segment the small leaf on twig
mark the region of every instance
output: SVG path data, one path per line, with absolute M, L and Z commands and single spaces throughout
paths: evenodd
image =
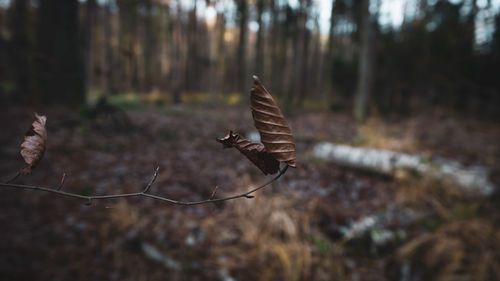
M 252 142 L 237 134 L 230 131 L 226 136 L 220 139 L 217 139 L 217 141 L 223 144 L 224 148 L 236 147 L 240 152 L 244 155 L 262 171 L 265 175 L 270 174 L 275 174 L 279 169 L 279 163 L 273 156 L 266 152 L 264 145 L 260 143 Z
M 46 116 L 35 113 L 35 120 L 32 124 L 31 127 L 25 135 L 23 143 L 21 145 L 21 154 L 24 160 L 28 166 L 21 170 L 21 174 L 29 174 L 32 170 L 38 163 L 43 157 L 46 147 L 47 134 L 45 125 L 47 120 Z
M 253 76 L 254 82 L 251 92 L 251 108 L 255 126 L 261 136 L 261 140 L 267 152 L 280 162 L 283 162 L 292 167 L 296 167 L 296 157 L 295 146 L 290 127 L 289 126 L 279 108 L 273 98 L 261 83 L 257 76 Z

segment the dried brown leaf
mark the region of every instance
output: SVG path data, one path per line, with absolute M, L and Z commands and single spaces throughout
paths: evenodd
M 46 147 L 47 134 L 45 125 L 47 120 L 46 116 L 35 113 L 35 120 L 32 124 L 31 127 L 25 135 L 23 143 L 21 145 L 21 154 L 24 160 L 28 166 L 21 170 L 21 173 L 25 174 L 29 174 L 32 170 L 38 163 L 43 157 Z
M 260 143 L 252 142 L 237 134 L 230 131 L 226 136 L 220 139 L 217 139 L 217 141 L 223 144 L 224 148 L 228 148 L 233 147 L 237 149 L 244 155 L 262 171 L 265 175 L 270 174 L 275 174 L 279 169 L 279 163 L 273 156 L 266 152 L 264 145 Z
M 267 153 L 271 154 L 274 158 L 280 162 L 283 162 L 292 167 L 296 167 L 296 156 L 294 140 L 289 126 L 279 108 L 273 98 L 261 83 L 257 76 L 253 76 L 254 82 L 251 92 L 251 108 L 255 126 L 260 133 L 261 139 Z

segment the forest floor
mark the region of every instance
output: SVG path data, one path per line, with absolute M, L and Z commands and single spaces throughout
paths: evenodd
M 0 193 L 0 280 L 370 280 L 500 280 L 500 201 L 498 193 L 488 198 L 471 198 L 463 195 L 457 188 L 411 175 L 393 178 L 343 168 L 312 158 L 311 149 L 318 141 L 324 141 L 445 157 L 468 165 L 476 164 L 492 169 L 492 180 L 498 185 L 500 181 L 500 125 L 479 120 L 465 119 L 440 112 L 432 112 L 396 121 L 385 121 L 376 117 L 359 127 L 346 113 L 305 112 L 289 115 L 288 119 L 295 134 L 298 165 L 270 187 L 258 192 L 254 199 L 239 199 L 222 203 L 189 207 L 172 205 L 144 198 L 117 199 L 93 202 L 89 207 L 82 200 L 64 198 L 39 192 L 1 188 Z M 150 192 L 175 199 L 196 200 L 209 198 L 216 185 L 220 197 L 242 192 L 267 180 L 260 171 L 234 149 L 223 149 L 214 137 L 222 137 L 230 129 L 247 134 L 255 131 L 248 107 L 199 104 L 136 109 L 126 113 L 131 124 L 125 125 L 121 116 L 92 118 L 85 114 L 54 108 L 47 111 L 48 147 L 44 158 L 32 175 L 20 178 L 15 183 L 57 186 L 63 173 L 67 174 L 64 189 L 82 194 L 103 194 L 138 191 L 144 188 L 158 164 L 162 170 Z M 2 122 L 0 140 L 0 179 L 6 180 L 24 166 L 18 150 L 23 136 L 32 121 L 32 112 L 16 108 L 0 112 Z M 382 213 L 387 223 L 373 226 L 369 231 L 345 237 L 352 223 Z

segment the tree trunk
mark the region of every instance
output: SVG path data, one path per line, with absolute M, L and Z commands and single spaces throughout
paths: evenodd
M 14 101 L 26 103 L 34 103 L 33 98 L 30 93 L 32 90 L 31 86 L 29 62 L 28 63 L 29 51 L 29 44 L 27 35 L 26 24 L 27 0 L 16 0 L 12 2 L 13 16 L 10 28 L 12 36 L 12 43 L 10 47 L 11 53 L 10 57 L 11 65 L 11 71 L 13 72 L 15 84 Z
M 92 51 L 93 49 L 93 33 L 95 21 L 96 4 L 96 0 L 87 0 L 86 7 L 86 12 L 85 45 L 85 85 L 88 87 L 92 87 L 93 81 L 93 77 L 94 59 Z
M 135 43 L 137 40 L 137 10 L 138 2 L 135 0 L 115 0 L 119 9 L 119 44 L 118 48 L 121 55 L 119 68 L 121 72 L 120 79 L 121 83 L 120 83 L 122 90 L 129 90 L 131 89 L 136 90 L 138 81 L 137 74 L 137 63 Z
M 369 11 L 369 0 L 362 0 L 362 18 L 361 41 L 361 49 L 359 57 L 358 79 L 357 84 L 357 89 L 354 102 L 354 116 L 359 121 L 364 121 L 367 116 L 368 102 L 372 91 L 373 79 L 374 78 L 373 67 L 375 52 L 375 19 L 372 18 Z
M 152 0 L 144 1 L 146 8 L 147 12 L 144 16 L 144 26 L 145 32 L 144 45 L 144 78 L 141 84 L 142 84 L 141 90 L 148 92 L 152 91 L 153 79 L 153 67 L 154 69 L 153 57 L 156 50 L 156 42 L 154 33 L 155 31 L 153 21 L 153 14 L 152 16 L 153 5 Z
M 334 51 L 335 29 L 335 20 L 336 18 L 335 13 L 336 11 L 335 6 L 338 2 L 337 0 L 333 0 L 330 14 L 330 24 L 326 54 L 323 55 L 325 59 L 321 61 L 322 66 L 321 70 L 323 71 L 321 78 L 327 81 L 331 81 L 330 83 L 320 84 L 320 88 L 323 98 L 327 98 L 323 100 L 327 101 L 334 100 L 333 94 L 333 83 L 334 79 L 333 74 L 334 57 L 335 53 Z
M 171 83 L 172 99 L 174 104 L 177 104 L 181 102 L 182 86 L 184 85 L 183 81 L 185 77 L 184 72 L 187 66 L 184 62 L 184 55 L 181 48 L 182 40 L 182 29 L 181 22 L 182 21 L 178 20 L 173 23 L 173 31 L 172 35 L 173 49 L 173 68 L 170 72 L 171 80 L 170 78 Z M 181 0 L 177 0 L 177 12 L 179 19 L 182 12 L 181 5 Z
M 330 18 L 330 26 L 328 40 L 328 47 L 327 51 L 328 65 L 334 64 L 333 63 L 333 61 L 331 61 L 333 58 L 334 37 L 335 17 L 335 7 L 337 0 L 333 0 L 331 5 L 332 5 L 331 9 Z
M 217 46 L 216 59 L 216 72 L 217 90 L 224 92 L 228 90 L 224 83 L 226 75 L 226 49 L 224 35 L 225 37 L 225 15 L 221 12 L 217 12 L 216 27 Z
M 38 12 L 38 37 L 39 63 L 38 67 L 39 89 L 42 98 L 42 102 L 46 104 L 56 104 L 80 105 L 85 100 L 85 93 L 83 56 L 79 34 L 78 15 L 78 0 L 41 0 Z
M 301 94 L 300 92 L 304 89 L 307 78 L 307 68 L 306 70 L 309 42 L 309 34 L 306 25 L 308 18 L 308 10 L 312 0 L 300 0 L 300 8 L 296 24 L 297 33 L 295 35 L 293 63 L 293 81 L 292 79 L 293 86 L 291 88 L 285 101 L 285 111 L 290 111 L 295 99 L 297 99 Z
M 111 37 L 112 37 L 112 21 L 111 4 L 111 0 L 107 0 L 105 8 L 104 30 L 105 48 L 105 65 L 106 63 L 105 74 L 106 88 L 108 93 L 113 94 L 117 92 L 117 89 L 115 83 L 115 70 L 114 72 L 115 66 L 115 60 Z
M 263 47 L 264 49 L 263 40 L 263 36 L 264 30 L 262 16 L 264 9 L 264 0 L 258 0 L 257 3 L 257 22 L 259 26 L 259 29 L 257 33 L 256 48 L 256 61 L 255 70 L 254 74 L 255 74 L 262 77 L 266 77 L 264 71 L 264 54 Z
M 198 49 L 198 34 L 197 5 L 197 1 L 194 1 L 194 5 L 193 10 L 189 12 L 189 23 L 187 32 L 186 37 L 187 35 L 188 54 L 186 58 L 185 77 L 185 89 L 188 91 L 192 91 L 199 90 L 199 77 L 198 72 L 199 68 Z
M 307 94 L 311 94 L 311 89 L 309 86 L 310 79 L 312 75 L 311 76 L 313 70 L 309 67 L 310 49 L 311 31 L 304 27 L 304 35 L 302 61 L 302 66 L 300 70 L 301 73 L 300 78 L 300 87 L 298 87 L 299 91 L 296 95 L 297 100 L 296 103 L 298 107 L 302 107 Z
M 238 82 L 237 88 L 240 93 L 245 93 L 248 91 L 246 82 L 248 78 L 247 76 L 246 53 L 247 36 L 248 14 L 248 7 L 247 0 L 238 0 L 237 5 L 239 25 L 239 37 L 237 53 L 237 84 Z
M 270 5 L 272 26 L 271 29 L 270 47 L 271 51 L 270 66 L 272 75 L 270 80 L 271 84 L 271 88 L 278 92 L 277 94 L 281 96 L 281 87 L 280 89 L 282 78 L 281 79 L 282 72 L 278 70 L 280 70 L 280 36 L 283 36 L 280 32 L 279 13 L 280 15 L 279 7 L 275 1 L 271 1 Z

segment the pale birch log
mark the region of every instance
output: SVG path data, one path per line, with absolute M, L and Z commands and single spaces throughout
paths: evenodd
M 493 183 L 489 180 L 489 172 L 487 168 L 478 166 L 472 166 L 468 167 L 463 165 L 458 162 L 439 158 L 430 158 L 418 155 L 402 153 L 384 150 L 354 147 L 323 142 L 315 145 L 312 152 L 314 157 L 343 166 L 358 169 L 369 171 L 386 175 L 394 175 L 397 170 L 408 170 L 443 181 L 450 181 L 457 185 L 465 192 L 470 195 L 475 195 L 488 196 L 494 191 L 495 187 Z

